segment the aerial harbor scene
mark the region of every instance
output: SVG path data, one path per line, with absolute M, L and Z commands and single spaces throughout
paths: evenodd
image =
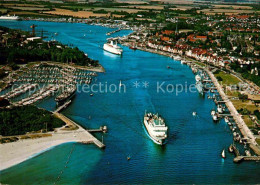
M 2 0 L 0 4 L 0 184 L 176 184 L 260 184 L 260 178 L 260 22 L 260 0 L 183 0 L 39 0 L 35 1 L 23 0 Z

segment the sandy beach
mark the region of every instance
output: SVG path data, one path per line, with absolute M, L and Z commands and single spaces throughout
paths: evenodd
M 93 136 L 81 127 L 79 127 L 79 129 L 72 131 L 66 131 L 60 130 L 56 133 L 52 133 L 52 136 L 35 139 L 23 139 L 16 142 L 13 142 L 4 144 L 0 144 L 0 170 L 3 170 L 20 163 L 45 151 L 61 144 L 67 143 L 70 142 L 92 142 L 96 139 Z

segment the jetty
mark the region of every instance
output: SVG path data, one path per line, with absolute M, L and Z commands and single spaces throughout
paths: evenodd
M 122 29 L 121 28 L 110 32 L 107 32 L 106 35 L 108 35 L 108 36 L 117 32 L 121 31 Z
M 69 101 L 65 103 L 56 109 L 55 112 L 59 112 L 68 106 L 72 101 L 73 100 L 69 100 Z
M 74 125 L 78 127 L 78 131 L 79 131 L 84 134 L 90 138 L 89 140 L 85 141 L 81 141 L 81 143 L 93 143 L 100 148 L 105 148 L 105 145 L 91 134 L 88 130 L 86 130 L 82 127 L 67 117 L 62 114 L 55 111 L 56 112 L 53 112 L 54 115 L 66 123 L 67 126 L 71 125 L 75 126 Z
M 260 156 L 244 156 L 240 155 L 240 153 L 238 149 L 235 145 L 232 145 L 233 150 L 236 157 L 235 157 L 233 161 L 236 163 L 238 163 L 244 161 L 260 161 Z
M 102 126 L 98 129 L 87 129 L 88 132 L 92 133 L 97 132 L 101 132 L 106 133 L 107 131 L 107 126 Z

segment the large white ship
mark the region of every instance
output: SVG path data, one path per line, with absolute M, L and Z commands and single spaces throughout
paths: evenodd
M 0 16 L 0 20 L 19 20 L 19 17 L 14 15 L 13 16 L 7 15 L 2 15 L 4 16 Z
M 164 119 L 159 116 L 157 115 L 159 114 L 145 113 L 144 118 L 144 125 L 149 136 L 153 141 L 155 143 L 159 145 L 161 145 L 165 144 L 167 136 L 167 132 L 168 128 L 165 124 Z
M 117 45 L 117 43 L 113 44 L 115 43 L 112 41 L 109 43 L 105 43 L 103 47 L 104 50 L 114 54 L 121 55 L 123 52 L 122 48 Z

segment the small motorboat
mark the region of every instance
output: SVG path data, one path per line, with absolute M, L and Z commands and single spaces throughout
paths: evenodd
M 228 115 L 227 117 L 226 115 L 224 119 L 227 124 L 229 121 Z
M 251 154 L 249 150 L 245 150 L 246 157 L 247 156 L 251 156 Z
M 197 113 L 195 112 L 192 113 L 193 116 L 197 116 Z
M 231 153 L 233 153 L 234 150 L 233 147 L 232 143 L 229 147 L 228 151 Z

